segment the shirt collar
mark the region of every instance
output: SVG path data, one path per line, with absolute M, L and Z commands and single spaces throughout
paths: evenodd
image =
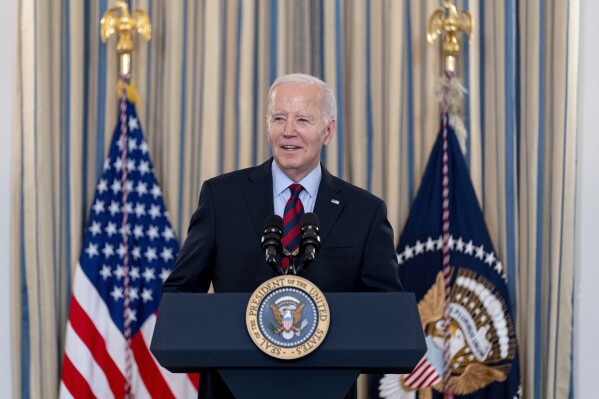
M 273 160 L 272 165 L 273 189 L 273 197 L 277 197 L 291 185 L 294 183 L 280 168 L 275 160 Z M 298 183 L 302 185 L 305 191 L 313 198 L 317 195 L 318 190 L 322 176 L 322 171 L 320 162 L 315 169 L 314 169 Z

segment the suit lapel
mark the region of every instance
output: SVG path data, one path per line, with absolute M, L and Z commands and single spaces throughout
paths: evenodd
M 266 218 L 274 213 L 274 207 L 272 189 L 272 173 L 271 169 L 272 159 L 255 168 L 248 173 L 248 181 L 243 190 L 244 198 L 252 218 L 257 235 L 261 237 L 263 233 L 264 223 Z M 314 211 L 319 217 L 320 221 L 320 231 L 321 243 L 324 244 L 345 205 L 346 201 L 342 192 L 342 188 L 338 185 L 335 177 L 333 176 L 321 165 L 322 169 L 322 177 L 318 192 L 317 198 Z
M 317 198 L 314 211 L 319 217 L 320 221 L 320 232 L 321 244 L 324 244 L 327 238 L 345 205 L 346 201 L 342 196 L 342 189 L 337 183 L 335 178 L 321 165 L 322 169 L 322 177 L 318 192 Z
M 272 176 L 271 167 L 272 159 L 251 170 L 248 176 L 248 181 L 243 190 L 244 198 L 253 221 L 258 236 L 261 237 L 263 233 L 264 222 L 266 218 L 274 213 L 274 209 L 272 189 Z

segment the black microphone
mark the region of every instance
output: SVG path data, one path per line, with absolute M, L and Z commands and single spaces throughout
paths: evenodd
M 314 260 L 316 253 L 320 248 L 319 225 L 319 217 L 314 213 L 305 213 L 300 220 L 301 237 L 300 246 L 300 252 L 304 254 L 304 267 L 306 266 Z
M 261 247 L 263 251 L 265 251 L 266 262 L 277 272 L 277 264 L 276 255 L 282 251 L 282 240 L 283 220 L 280 216 L 272 214 L 266 218 L 264 226 L 264 231 L 261 242 Z

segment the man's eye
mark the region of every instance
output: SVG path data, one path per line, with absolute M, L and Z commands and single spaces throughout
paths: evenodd
M 275 116 L 271 119 L 275 122 L 279 122 L 284 121 L 284 118 L 280 116 Z
M 306 118 L 300 118 L 297 120 L 301 123 L 309 123 L 309 120 Z

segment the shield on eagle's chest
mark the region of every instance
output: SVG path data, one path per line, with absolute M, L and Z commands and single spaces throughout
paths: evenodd
M 284 315 L 282 320 L 283 322 L 283 326 L 285 330 L 285 331 L 289 331 L 292 328 L 293 324 L 293 318 L 290 311 L 288 310 L 287 310 Z

